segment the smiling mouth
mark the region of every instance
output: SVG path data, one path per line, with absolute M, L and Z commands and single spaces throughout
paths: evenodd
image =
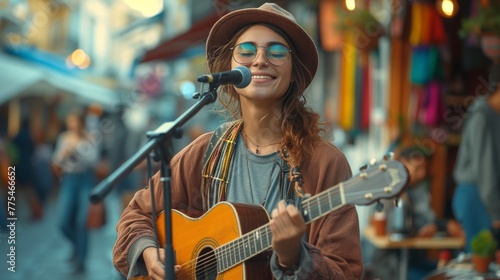
M 271 76 L 263 75 L 252 75 L 252 79 L 266 79 L 270 80 L 275 79 Z

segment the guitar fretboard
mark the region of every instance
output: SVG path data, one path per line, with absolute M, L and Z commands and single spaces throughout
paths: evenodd
M 215 249 L 215 253 L 217 260 L 217 267 L 218 273 L 222 272 L 238 264 L 243 262 L 264 251 L 271 248 L 272 237 L 269 223 L 243 235 L 239 238 L 233 241 L 223 245 Z M 345 200 L 343 197 L 343 184 L 341 183 L 313 197 L 304 200 L 301 205 L 303 218 L 307 224 L 327 214 L 343 205 Z

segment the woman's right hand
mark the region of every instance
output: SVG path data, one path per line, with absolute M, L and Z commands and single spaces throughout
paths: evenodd
M 158 253 L 157 254 L 157 248 L 153 247 L 148 247 L 142 253 L 145 264 L 148 272 L 148 276 L 149 276 L 151 280 L 163 280 L 165 277 L 165 270 L 164 263 L 165 249 L 160 248 Z M 176 274 L 179 271 L 181 267 L 180 265 L 175 265 L 174 268 Z M 158 258 L 158 254 L 159 253 L 160 258 Z

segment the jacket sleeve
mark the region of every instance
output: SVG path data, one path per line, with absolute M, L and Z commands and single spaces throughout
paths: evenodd
M 306 279 L 361 279 L 363 271 L 359 224 L 357 211 L 354 205 L 344 205 L 325 216 L 311 223 L 308 227 L 308 242 L 307 247 L 312 260 L 312 264 L 310 274 Z M 305 183 L 305 191 L 314 195 L 349 179 L 352 175 L 350 167 L 343 153 L 335 147 L 333 147 L 329 144 L 324 144 L 322 149 L 314 154 L 309 161 L 305 162 L 302 166 Z
M 320 224 L 315 226 L 311 233 L 310 241 L 309 250 L 312 260 L 312 275 L 309 279 L 361 279 L 363 271 L 358 216 L 355 206 L 349 205 L 341 208 L 321 219 L 317 221 Z
M 151 246 L 157 246 L 154 235 L 152 222 L 151 209 L 151 202 L 150 189 L 147 187 L 136 192 L 133 198 L 123 212 L 117 224 L 116 228 L 118 235 L 113 250 L 113 261 L 116 268 L 124 275 L 132 276 L 143 275 L 147 275 L 141 256 L 144 249 Z M 153 178 L 155 193 L 155 199 L 161 195 L 160 188 L 156 187 L 158 182 L 159 174 L 156 174 Z M 134 267 L 133 271 L 128 272 L 131 266 Z
M 133 276 L 148 275 L 142 259 L 142 252 L 145 248 L 153 246 L 157 247 L 151 214 L 152 210 L 151 190 L 148 186 L 136 192 L 129 204 L 124 210 L 117 224 L 116 228 L 118 236 L 113 248 L 113 262 L 116 268 L 124 275 Z M 201 196 L 200 192 L 201 168 L 201 163 L 207 143 L 210 138 L 210 134 L 206 134 L 201 136 L 171 159 L 170 163 L 171 171 L 171 204 L 172 208 L 177 209 L 191 216 L 197 216 L 201 214 Z M 157 172 L 151 180 L 154 189 L 156 213 L 160 213 L 163 209 L 163 186 L 160 180 L 160 174 Z M 199 176 L 194 176 L 194 174 L 199 174 Z

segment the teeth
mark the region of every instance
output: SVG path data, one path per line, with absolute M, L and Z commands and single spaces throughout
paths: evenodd
M 255 79 L 274 79 L 270 76 L 264 75 L 253 75 L 252 78 Z

